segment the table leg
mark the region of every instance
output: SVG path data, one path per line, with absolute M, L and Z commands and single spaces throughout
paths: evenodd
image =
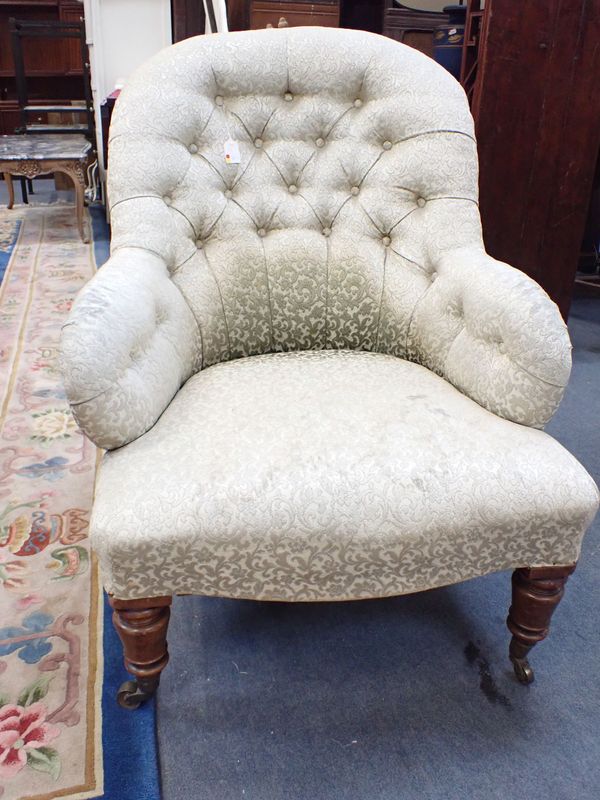
M 12 210 L 14 203 L 14 190 L 11 173 L 5 172 L 4 171 L 3 176 L 7 187 L 8 193 L 8 203 L 7 208 Z
M 88 243 L 89 241 L 84 224 L 84 209 L 85 187 L 85 173 L 81 165 L 77 164 L 66 166 L 61 171 L 70 176 L 73 182 L 76 194 L 76 203 L 77 225 L 80 236 L 84 243 Z

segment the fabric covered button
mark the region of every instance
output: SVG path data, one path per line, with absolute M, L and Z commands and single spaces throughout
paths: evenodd
M 190 153 L 195 154 L 198 152 L 198 146 L 195 144 L 193 143 L 189 145 L 189 149 L 188 147 Z
M 293 100 L 293 94 L 290 92 L 286 92 L 284 96 L 285 101 L 287 101 L 289 102 Z
M 288 189 L 291 194 L 293 194 L 297 193 L 298 189 L 298 187 L 294 184 L 290 184 L 292 185 L 289 185 Z
M 436 272 L 432 272 L 430 276 L 430 278 L 431 282 L 435 282 L 438 276 L 438 273 Z
M 331 228 L 327 227 L 326 227 L 322 229 L 322 234 L 326 237 L 330 236 L 331 232 Z
M 321 148 L 324 146 L 325 142 L 323 138 L 319 137 L 320 138 L 317 138 L 315 143 L 317 147 Z
M 498 347 L 499 353 L 504 355 L 507 351 L 506 344 L 503 342 L 499 342 Z
M 172 201 L 171 197 L 166 195 L 164 196 L 163 197 L 163 202 L 167 205 L 171 205 Z
M 197 249 L 203 249 L 203 243 L 199 238 L 196 242 L 196 245 Z
M 360 190 L 361 189 L 357 186 L 353 186 L 351 189 L 351 195 L 356 196 L 359 194 Z
M 423 207 L 426 205 L 426 201 L 424 198 L 420 197 L 417 200 L 417 205 L 422 208 Z
M 259 228 L 257 231 L 258 236 L 263 237 L 267 236 L 266 235 L 266 230 L 263 228 Z
M 257 137 L 254 141 L 254 146 L 259 149 L 262 148 L 263 144 L 263 140 L 259 137 Z
M 387 140 L 383 142 L 382 146 L 384 150 L 390 150 L 392 147 L 392 142 L 388 140 Z
M 359 108 L 362 107 L 363 103 L 363 102 L 360 98 L 356 98 L 354 102 L 354 106 L 355 108 Z
M 224 100 L 222 96 L 218 95 L 215 98 L 215 104 L 218 106 L 223 106 L 224 102 Z
M 391 238 L 388 236 L 384 236 L 382 240 L 383 245 L 387 247 L 388 246 L 391 244 Z
M 225 189 L 224 195 L 227 199 L 231 198 L 233 194 L 231 190 L 229 189 L 227 189 L 226 191 Z

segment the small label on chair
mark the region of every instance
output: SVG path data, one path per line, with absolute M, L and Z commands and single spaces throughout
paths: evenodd
M 239 146 L 237 142 L 229 138 L 224 144 L 224 154 L 225 160 L 227 164 L 239 164 L 241 160 Z

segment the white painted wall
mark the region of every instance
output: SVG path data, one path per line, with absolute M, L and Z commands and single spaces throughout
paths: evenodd
M 98 137 L 98 152 L 101 161 L 101 140 L 100 107 L 105 98 L 116 88 L 117 83 L 122 83 L 138 66 L 172 41 L 170 0 L 84 0 L 87 39 L 90 55 L 92 90 L 96 114 L 96 122 Z M 101 174 L 104 169 L 101 162 Z

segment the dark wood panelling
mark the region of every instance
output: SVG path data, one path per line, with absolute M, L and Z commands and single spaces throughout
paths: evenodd
M 14 75 L 14 69 L 9 30 L 9 18 L 14 16 L 18 19 L 37 20 L 59 20 L 59 7 L 37 7 L 23 6 L 16 3 L 9 6 L 0 6 L 0 76 Z M 44 42 L 44 46 L 40 46 L 40 42 L 32 40 L 24 43 L 24 58 L 25 66 L 28 76 L 45 75 L 64 75 L 67 67 L 66 53 L 61 42 L 56 40 Z
M 70 75 L 82 75 L 82 59 L 80 45 L 78 40 L 69 39 L 64 41 L 63 46 L 66 64 L 66 73 Z M 76 2 L 62 2 L 60 9 L 60 20 L 67 22 L 79 22 L 84 20 L 83 9 L 83 5 Z
M 202 0 L 171 0 L 173 42 L 177 42 L 195 35 L 204 34 L 205 30 L 205 17 L 203 4 Z
M 548 0 L 515 4 L 514 0 L 487 0 L 488 34 L 479 56 L 479 104 L 476 121 L 480 158 L 481 212 L 487 249 L 493 256 L 521 268 L 542 284 L 567 316 L 591 192 L 594 169 L 600 145 L 600 103 L 598 97 L 600 70 L 600 0 Z
M 384 0 L 341 0 L 340 17 L 340 23 L 341 27 L 358 29 L 381 33 L 383 24 Z
M 227 9 L 229 30 L 234 31 L 245 30 L 249 28 L 250 10 L 250 4 L 249 0 L 227 0 Z

